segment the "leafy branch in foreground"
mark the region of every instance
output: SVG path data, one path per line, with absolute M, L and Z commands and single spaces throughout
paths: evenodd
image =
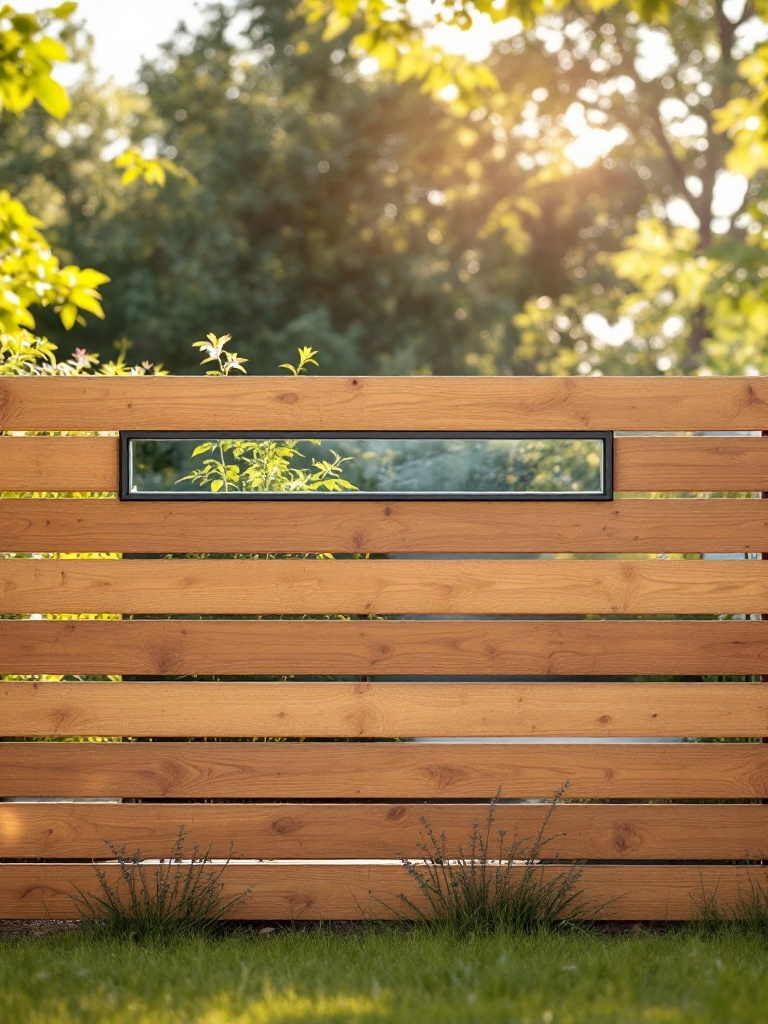
M 70 101 L 64 88 L 52 76 L 55 63 L 69 61 L 68 51 L 59 38 L 45 34 L 51 23 L 60 20 L 64 22 L 76 11 L 77 2 L 64 2 L 53 8 L 47 8 L 34 13 L 18 12 L 9 3 L 0 6 L 0 60 L 3 64 L 0 79 L 0 107 L 18 115 L 36 100 L 48 114 L 57 118 L 63 117 L 70 108 Z
M 98 888 L 96 893 L 85 893 L 79 889 L 73 899 L 83 924 L 94 933 L 137 942 L 162 941 L 181 936 L 214 934 L 219 929 L 225 916 L 250 893 L 250 889 L 232 896 L 225 896 L 222 876 L 231 859 L 232 851 L 225 862 L 213 868 L 209 848 L 203 853 L 195 845 L 189 858 L 184 855 L 185 828 L 182 824 L 169 857 L 151 865 L 146 864 L 140 850 L 129 856 L 125 847 L 119 848 L 109 841 L 104 841 L 119 864 L 118 878 L 112 882 L 103 867 L 94 865 Z
M 578 887 L 582 872 L 581 867 L 573 864 L 555 874 L 543 862 L 546 848 L 556 836 L 544 837 L 558 802 L 567 788 L 567 782 L 554 796 L 534 839 L 514 839 L 508 844 L 504 829 L 493 830 L 500 792 L 490 801 L 484 825 L 473 823 L 467 852 L 460 846 L 456 857 L 444 831 L 437 836 L 426 818 L 422 816 L 422 841 L 416 845 L 423 856 L 415 861 L 401 855 L 401 862 L 416 883 L 423 899 L 418 903 L 402 893 L 397 897 L 405 909 L 398 916 L 404 919 L 414 917 L 425 925 L 446 929 L 460 936 L 496 932 L 529 933 L 542 929 L 560 928 L 593 918 L 600 908 L 586 900 Z

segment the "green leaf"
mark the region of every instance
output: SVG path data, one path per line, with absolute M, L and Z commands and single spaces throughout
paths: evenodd
M 141 175 L 141 168 L 139 164 L 134 164 L 127 169 L 121 176 L 121 182 L 123 185 L 127 185 L 138 179 Z
M 78 271 L 78 286 L 86 288 L 97 288 L 102 284 L 107 283 L 111 280 L 109 276 L 92 268 L 84 268 Z
M 166 175 L 164 170 L 158 162 L 154 161 L 148 161 L 143 171 L 144 180 L 149 184 L 156 184 L 162 187 L 166 181 Z
M 68 95 L 61 85 L 48 75 L 41 75 L 34 80 L 33 85 L 35 97 L 46 112 L 57 119 L 61 119 L 69 112 L 71 105 Z
M 86 290 L 77 287 L 71 290 L 69 301 L 85 311 L 89 312 L 102 319 L 104 318 L 103 308 L 95 295 Z
M 55 17 L 60 19 L 64 19 L 68 18 L 77 10 L 78 4 L 77 2 L 64 2 L 53 8 L 52 7 L 52 12 Z
M 11 23 L 18 32 L 26 36 L 33 36 L 40 28 L 38 20 L 35 16 L 27 14 L 22 14 L 14 13 L 10 19 Z
M 329 15 L 326 22 L 326 27 L 323 34 L 324 41 L 331 41 L 346 32 L 351 24 L 351 18 L 336 11 L 332 11 Z
M 37 44 L 37 49 L 40 55 L 49 61 L 65 62 L 69 60 L 69 55 L 67 50 L 61 41 L 50 37 L 43 37 Z
M 77 308 L 75 304 L 71 302 L 67 302 L 62 307 L 59 314 L 62 323 L 67 330 L 71 330 L 75 323 L 77 318 Z

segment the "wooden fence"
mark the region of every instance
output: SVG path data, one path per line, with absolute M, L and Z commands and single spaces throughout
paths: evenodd
M 743 494 L 768 490 L 768 438 L 736 433 L 768 430 L 768 381 L 758 378 L 470 378 L 247 378 L 9 378 L 0 382 L 0 430 L 48 432 L 49 436 L 0 436 L 0 491 L 26 492 L 0 501 L 0 550 L 17 554 L 122 552 L 127 559 L 1 558 L 0 566 L 0 822 L 0 917 L 72 917 L 71 886 L 90 887 L 107 839 L 153 858 L 167 855 L 180 827 L 218 858 L 237 852 L 226 874 L 229 891 L 252 888 L 235 915 L 260 919 L 381 917 L 411 885 L 396 856 L 416 856 L 421 814 L 456 848 L 497 790 L 509 801 L 547 799 L 566 781 L 571 785 L 551 821 L 550 857 L 585 861 L 582 888 L 614 919 L 687 919 L 706 890 L 728 903 L 745 890 L 768 841 L 768 689 L 759 681 L 768 661 L 768 560 L 768 504 Z M 622 431 L 614 440 L 615 501 L 379 501 L 135 502 L 118 500 L 117 436 L 52 436 L 56 431 L 222 431 Z M 147 559 L 141 554 L 307 552 L 409 554 L 393 559 Z M 542 803 L 507 802 L 498 807 L 497 825 L 521 836 L 534 835 L 547 808 Z M 215 676 L 292 675 L 290 682 L 170 680 L 188 674 Z M 444 557 L 466 553 L 614 555 L 563 559 Z M 626 556 L 737 553 L 724 561 Z M 38 742 L 61 737 L 123 737 L 121 742 Z M 729 430 L 733 436 L 645 436 L 641 434 Z M 40 492 L 113 492 L 107 497 L 39 497 Z M 242 618 L 344 613 L 345 619 Z M 303 742 L 223 742 L 256 737 L 308 738 Z M 738 739 L 751 742 L 652 742 L 670 739 Z M 320 675 L 359 677 L 357 681 L 301 681 Z M 396 615 L 451 618 L 370 618 Z

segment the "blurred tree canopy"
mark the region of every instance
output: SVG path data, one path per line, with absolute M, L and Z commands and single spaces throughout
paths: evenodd
M 323 373 L 594 373 L 766 372 L 767 283 L 768 35 L 763 4 L 738 0 L 539 2 L 516 0 L 437 0 L 420 8 L 397 0 L 302 0 L 297 4 L 211 3 L 202 29 L 180 26 L 130 90 L 100 81 L 90 64 L 86 34 L 71 28 L 67 41 L 84 70 L 66 115 L 28 104 L 24 119 L 0 118 L 0 184 L 46 225 L 45 239 L 72 267 L 91 262 L 103 275 L 105 320 L 77 326 L 78 345 L 101 349 L 129 337 L 137 359 L 161 360 L 177 372 L 193 372 L 187 342 L 207 331 L 231 333 L 254 371 L 268 371 L 298 344 L 320 349 Z M 447 24 L 488 40 L 488 57 L 468 59 L 444 33 Z M 65 303 L 60 297 L 35 314 L 38 329 L 54 334 Z M 117 156 L 124 182 L 110 163 Z

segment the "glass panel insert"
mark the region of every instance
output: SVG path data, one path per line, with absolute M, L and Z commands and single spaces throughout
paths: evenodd
M 121 433 L 121 499 L 130 500 L 360 499 L 609 500 L 612 496 L 612 434 L 603 432 L 558 434 L 538 433 L 344 434 L 296 434 L 290 437 L 265 434 L 186 434 L 157 432 Z

